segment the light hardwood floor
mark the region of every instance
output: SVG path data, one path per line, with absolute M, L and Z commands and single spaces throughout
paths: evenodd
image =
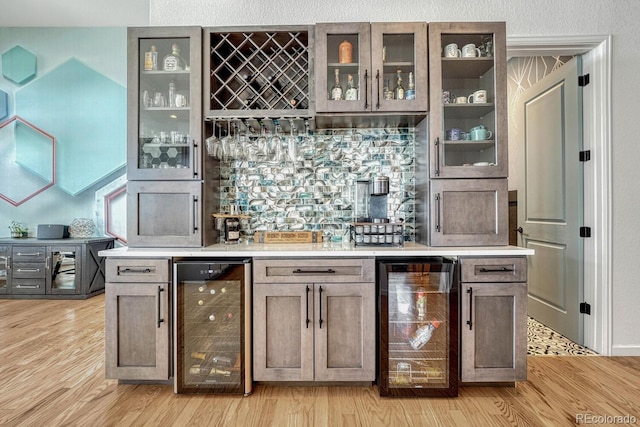
M 324 426 L 565 426 L 576 425 L 576 416 L 634 416 L 636 425 L 640 424 L 640 358 L 577 357 L 529 356 L 528 381 L 517 384 L 516 388 L 469 387 L 461 389 L 459 397 L 450 399 L 380 398 L 375 387 L 256 387 L 253 396 L 197 395 L 175 395 L 171 386 L 145 385 L 118 385 L 115 380 L 104 380 L 104 294 L 84 301 L 0 300 L 0 426 L 11 426 Z

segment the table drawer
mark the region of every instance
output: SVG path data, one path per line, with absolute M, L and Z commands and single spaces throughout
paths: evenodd
M 106 282 L 151 282 L 166 283 L 170 281 L 170 260 L 167 258 L 107 258 L 106 263 Z
M 15 279 L 32 279 L 30 278 L 37 279 L 42 278 L 43 280 L 46 276 L 46 268 L 45 263 L 24 263 L 14 262 L 12 266 L 12 278 Z
M 15 277 L 12 281 L 12 294 L 46 294 L 45 279 L 15 279 Z
M 14 263 L 37 262 L 45 260 L 46 252 L 46 247 L 30 246 L 14 246 L 12 249 L 12 257 Z
M 461 258 L 461 276 L 462 282 L 523 282 L 527 281 L 527 261 L 526 257 L 493 257 L 489 258 Z
M 293 258 L 288 260 L 278 259 L 254 259 L 254 283 L 261 283 L 327 283 L 338 282 L 342 283 L 349 282 L 375 282 L 375 264 L 373 258 L 321 258 L 317 259 L 301 258 Z

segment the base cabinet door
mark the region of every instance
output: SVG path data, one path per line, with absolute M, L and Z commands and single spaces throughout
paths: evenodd
M 527 283 L 461 283 L 461 331 L 460 336 L 461 382 L 512 382 L 526 379 L 527 335 L 526 316 Z
M 262 381 L 375 381 L 375 287 L 373 283 L 355 283 L 343 284 L 330 283 L 326 284 L 254 284 L 254 380 Z
M 8 283 L 9 283 L 8 279 L 10 262 L 10 256 L 11 247 L 9 246 L 0 245 L 0 294 L 7 294 L 9 289 Z
M 170 363 L 171 359 L 171 330 L 169 268 L 169 259 L 120 259 L 108 258 L 107 263 L 107 280 L 105 292 L 105 377 L 123 380 L 168 380 L 171 375 Z
M 313 313 L 313 295 L 309 286 L 302 284 L 256 284 L 254 288 L 254 346 L 253 350 L 254 364 L 254 379 L 260 381 L 313 381 L 314 373 L 313 364 L 314 360 L 313 349 L 314 330 L 310 318 Z

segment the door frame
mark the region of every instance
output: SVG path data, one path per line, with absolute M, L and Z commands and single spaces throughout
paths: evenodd
M 587 35 L 583 36 L 553 36 L 507 37 L 507 57 L 583 55 L 583 73 L 590 73 L 590 83 L 583 92 L 583 149 L 591 150 L 591 161 L 584 163 L 584 224 L 591 227 L 591 237 L 584 240 L 583 276 L 584 301 L 592 305 L 591 315 L 583 316 L 584 334 L 584 345 L 607 357 L 612 354 L 612 274 L 611 265 L 612 243 L 611 208 L 612 204 L 611 169 L 611 35 Z

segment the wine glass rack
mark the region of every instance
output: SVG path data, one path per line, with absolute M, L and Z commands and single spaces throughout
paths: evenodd
M 313 105 L 311 95 L 314 91 L 312 85 L 311 71 L 313 67 L 313 33 L 311 28 L 306 26 L 294 26 L 270 31 L 246 30 L 227 32 L 220 29 L 210 29 L 206 39 L 209 56 L 209 74 L 205 89 L 209 95 L 204 115 L 211 116 L 232 115 L 238 117 L 252 117 L 260 114 L 256 111 L 268 111 L 281 117 L 308 115 Z

